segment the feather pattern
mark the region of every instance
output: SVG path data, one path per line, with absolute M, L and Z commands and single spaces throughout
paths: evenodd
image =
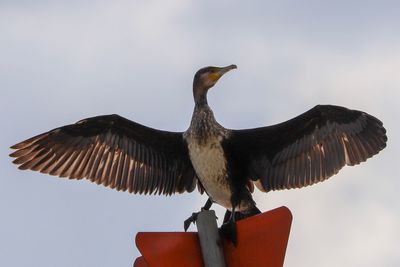
M 298 188 L 314 184 L 322 181 L 337 173 L 344 165 L 355 165 L 367 160 L 385 147 L 387 141 L 386 132 L 381 121 L 366 113 L 337 106 L 325 105 L 319 105 L 297 117 L 283 123 L 267 127 L 242 130 L 232 130 L 230 143 L 241 153 L 242 160 L 248 167 L 248 178 L 253 180 L 258 187 L 262 185 L 263 191 Z
M 183 137 L 183 133 L 166 132 L 149 128 L 116 115 L 106 115 L 85 119 L 74 124 L 61 127 L 28 139 L 11 147 L 16 150 L 9 155 L 15 158 L 14 163 L 18 165 L 20 169 L 29 169 L 62 177 L 67 177 L 71 179 L 87 179 L 98 184 L 119 190 L 142 194 L 150 194 L 154 193 L 170 195 L 176 192 L 192 191 L 196 184 L 196 176 L 188 156 L 187 147 Z

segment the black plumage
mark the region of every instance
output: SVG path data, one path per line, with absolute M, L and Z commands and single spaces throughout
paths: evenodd
M 319 105 L 288 121 L 267 127 L 241 130 L 226 129 L 217 122 L 207 102 L 207 92 L 219 79 L 222 75 L 237 67 L 232 65 L 223 68 L 211 67 L 203 68 L 196 73 L 193 84 L 193 91 L 195 106 L 190 127 L 186 132 L 168 132 L 150 128 L 116 115 L 99 116 L 82 120 L 74 124 L 64 126 L 36 136 L 10 147 L 15 150 L 10 156 L 15 157 L 14 163 L 19 165 L 19 169 L 29 169 L 72 179 L 87 179 L 98 184 L 119 190 L 142 194 L 170 194 L 194 191 L 197 184 L 200 193 L 206 192 L 210 197 L 205 207 L 209 208 L 214 201 L 228 209 L 225 219 L 229 231 L 234 231 L 235 220 L 259 213 L 251 196 L 255 186 L 262 191 L 278 190 L 304 187 L 324 180 L 335 174 L 345 165 L 356 165 L 376 154 L 386 146 L 387 136 L 381 121 L 365 112 L 329 105 Z M 185 222 L 185 230 L 195 218 L 194 216 Z
M 310 110 L 286 122 L 271 126 L 247 130 L 233 130 L 229 142 L 231 146 L 235 147 L 235 155 L 241 157 L 237 160 L 250 168 L 247 177 L 262 184 L 258 187 L 263 191 L 297 188 L 313 184 L 324 180 L 335 174 L 346 165 L 352 166 L 364 161 L 376 154 L 386 146 L 386 134 L 381 121 L 366 113 L 360 111 L 350 110 L 342 107 L 329 105 L 318 105 Z
M 182 133 L 175 133 L 157 130 L 140 125 L 117 115 L 105 115 L 82 120 L 75 124 L 64 126 L 36 136 L 10 147 L 17 150 L 9 155 L 15 158 L 14 163 L 18 164 L 21 170 L 30 169 L 44 173 L 72 179 L 80 179 L 85 178 L 95 183 L 131 193 L 154 193 L 170 195 L 176 192 L 193 191 L 196 185 L 195 174 L 189 159 L 186 146 L 182 137 Z

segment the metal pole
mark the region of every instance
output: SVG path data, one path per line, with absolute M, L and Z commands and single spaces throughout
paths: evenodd
M 204 264 L 205 267 L 225 267 L 225 263 L 223 250 L 221 241 L 217 225 L 216 216 L 214 210 L 202 210 L 198 215 L 196 222 Z

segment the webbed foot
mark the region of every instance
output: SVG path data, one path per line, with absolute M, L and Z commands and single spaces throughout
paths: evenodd
M 225 223 L 221 225 L 220 229 L 220 233 L 222 236 L 224 238 L 232 242 L 236 247 L 237 243 L 237 234 L 236 223 L 234 220 L 230 220 Z
M 198 215 L 200 212 L 194 212 L 189 218 L 184 221 L 184 231 L 186 232 L 188 229 L 191 223 L 195 224 L 197 219 Z M 209 197 L 207 201 L 205 204 L 201 209 L 201 211 L 205 210 L 209 210 L 212 204 L 212 201 Z

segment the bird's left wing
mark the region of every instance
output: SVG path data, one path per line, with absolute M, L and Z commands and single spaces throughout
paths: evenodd
M 364 161 L 376 154 L 386 146 L 386 132 L 381 121 L 366 113 L 337 106 L 320 105 L 288 121 L 273 126 L 243 130 L 232 130 L 230 140 L 231 148 L 242 164 L 245 164 L 245 171 L 249 179 L 253 180 L 259 189 L 263 191 L 298 188 L 316 183 L 324 180 L 335 174 L 345 165 L 354 165 Z
M 120 190 L 136 193 L 146 193 L 171 194 L 176 192 L 191 191 L 195 188 L 197 180 L 189 158 L 186 145 L 182 133 L 162 131 L 150 128 L 116 115 L 105 115 L 82 120 L 74 124 L 61 127 L 28 139 L 11 147 L 17 151 L 9 155 L 16 158 L 13 163 L 18 164 L 20 169 L 29 169 L 72 179 L 80 179 L 84 178 L 102 185 Z

